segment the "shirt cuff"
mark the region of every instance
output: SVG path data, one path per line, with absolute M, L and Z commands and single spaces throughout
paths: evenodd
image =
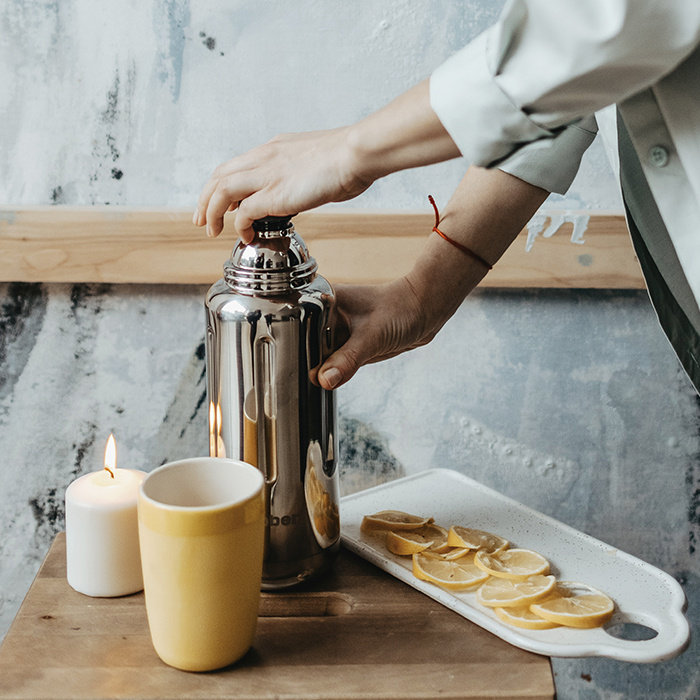
M 527 145 L 498 165 L 499 169 L 547 191 L 563 194 L 568 190 L 578 171 L 583 154 L 594 140 L 597 132 L 596 117 L 590 116 L 568 127 L 550 139 L 537 141 Z
M 493 166 L 511 154 L 524 144 L 541 139 L 550 139 L 554 133 L 535 124 L 507 98 L 495 82 L 487 62 L 488 40 L 493 29 L 489 29 L 437 68 L 430 77 L 430 100 L 432 108 L 466 160 L 472 164 L 485 167 Z

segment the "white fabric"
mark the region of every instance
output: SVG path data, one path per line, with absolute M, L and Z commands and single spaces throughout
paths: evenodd
M 499 163 L 498 168 L 548 191 L 563 194 L 567 191 L 578 170 L 582 154 L 587 149 L 594 139 L 598 130 L 596 117 L 590 116 L 565 129 L 548 139 L 535 141 L 522 147 L 507 159 Z
M 488 167 L 496 165 L 550 191 L 563 192 L 568 188 L 594 128 L 591 115 L 607 106 L 617 104 L 696 300 L 700 301 L 700 33 L 700 0 L 509 0 L 499 22 L 439 67 L 430 78 L 431 106 L 467 160 L 474 164 Z M 615 122 L 601 118 L 599 125 L 608 144 L 615 142 L 615 134 L 604 126 Z M 659 155 L 658 145 L 669 155 L 666 163 Z

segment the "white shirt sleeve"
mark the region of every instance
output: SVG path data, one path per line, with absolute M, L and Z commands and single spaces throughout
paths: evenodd
M 597 125 L 595 116 L 590 116 L 562 130 L 551 138 L 536 141 L 526 145 L 505 160 L 499 163 L 498 168 L 546 191 L 564 194 L 569 188 L 577 173 L 583 154 L 594 140 L 597 132 Z
M 476 165 L 494 166 L 531 141 L 551 138 L 567 125 L 649 87 L 671 71 L 691 53 L 700 41 L 700 2 L 683 0 L 509 0 L 499 22 L 449 59 L 432 74 L 430 83 L 431 105 L 465 158 Z

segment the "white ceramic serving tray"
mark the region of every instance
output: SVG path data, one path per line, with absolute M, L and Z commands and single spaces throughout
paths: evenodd
M 439 468 L 403 478 L 342 498 L 341 503 L 342 542 L 347 548 L 506 641 L 526 650 L 545 655 L 561 657 L 603 656 L 631 662 L 656 662 L 670 658 L 683 651 L 689 641 L 689 625 L 683 613 L 686 605 L 685 595 L 677 581 L 664 572 L 632 556 L 523 505 L 454 471 Z M 476 602 L 474 592 L 450 592 L 412 576 L 410 558 L 393 555 L 385 547 L 383 534 L 362 533 L 360 527 L 363 516 L 387 509 L 434 517 L 436 523 L 445 527 L 455 524 L 491 531 L 508 539 L 513 545 L 533 549 L 547 557 L 558 580 L 578 581 L 589 584 L 607 593 L 616 603 L 616 613 L 606 627 L 587 630 L 566 628 L 532 631 L 510 626 L 500 621 L 492 611 Z M 629 628 L 640 624 L 657 632 L 655 638 L 638 641 L 613 636 L 616 630 Z

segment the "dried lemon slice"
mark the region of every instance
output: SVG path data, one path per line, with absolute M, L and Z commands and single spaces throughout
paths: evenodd
M 454 560 L 459 559 L 470 553 L 471 550 L 466 548 L 460 547 L 448 547 L 447 551 L 441 551 L 440 554 L 441 558 L 448 560 Z
M 487 580 L 488 575 L 475 566 L 471 556 L 466 556 L 453 561 L 447 560 L 437 555 L 421 552 L 413 555 L 413 574 L 418 578 L 450 590 L 461 590 L 473 587 Z
M 488 552 L 495 552 L 503 549 L 507 547 L 509 543 L 506 539 L 492 533 L 486 531 L 454 525 L 450 529 L 448 535 L 448 545 L 455 547 L 462 547 L 477 550 L 484 550 Z
M 611 617 L 614 611 L 614 603 L 612 599 L 600 591 L 586 584 L 575 582 L 561 582 L 556 585 L 553 596 L 541 602 L 530 604 L 530 611 L 535 614 L 551 622 L 565 626 L 585 629 L 598 627 L 606 623 Z
M 447 539 L 447 531 L 443 528 L 434 524 L 428 524 L 414 530 L 394 531 L 388 531 L 387 536 L 386 545 L 390 552 L 399 555 L 411 555 L 418 552 L 426 550 L 439 552 L 449 549 L 446 543 Z
M 394 554 L 402 556 L 410 556 L 416 553 L 426 550 L 432 543 L 432 541 L 413 531 L 399 531 L 401 532 L 388 531 L 386 542 L 387 549 Z
M 500 620 L 508 624 L 525 629 L 536 630 L 542 630 L 551 629 L 559 626 L 558 624 L 549 621 L 542 618 L 530 611 L 529 607 L 513 607 L 505 608 L 502 607 L 493 609 L 495 613 Z
M 361 526 L 362 531 L 386 532 L 386 546 L 392 553 L 412 557 L 412 570 L 415 577 L 453 591 L 465 590 L 481 585 L 476 594 L 477 602 L 492 609 L 499 619 L 508 624 L 530 630 L 544 630 L 559 626 L 590 628 L 601 626 L 610 619 L 614 611 L 614 602 L 602 592 L 586 584 L 571 582 L 557 583 L 553 575 L 549 575 L 550 567 L 548 560 L 536 551 L 518 548 L 508 549 L 510 543 L 504 538 L 486 531 L 454 525 L 447 531 L 435 523 L 432 517 L 423 517 L 396 510 L 385 510 L 364 517 Z
M 364 517 L 360 528 L 364 531 L 391 530 L 414 530 L 433 522 L 434 518 L 426 518 L 409 514 L 401 511 L 393 510 L 385 510 Z
M 540 554 L 532 550 L 524 549 L 507 549 L 492 553 L 481 550 L 476 552 L 474 563 L 481 569 L 494 577 L 515 580 L 524 580 L 533 575 L 545 575 L 549 573 L 549 562 Z
M 526 607 L 547 597 L 554 589 L 556 582 L 555 576 L 534 575 L 523 581 L 512 580 L 500 578 L 491 578 L 482 585 L 476 594 L 476 600 L 481 604 L 488 607 L 501 607 L 505 608 L 516 607 Z
M 415 531 L 432 540 L 432 544 L 428 548 L 431 552 L 440 553 L 444 553 L 448 552 L 452 549 L 447 543 L 448 531 L 444 528 L 434 523 L 430 523 Z

